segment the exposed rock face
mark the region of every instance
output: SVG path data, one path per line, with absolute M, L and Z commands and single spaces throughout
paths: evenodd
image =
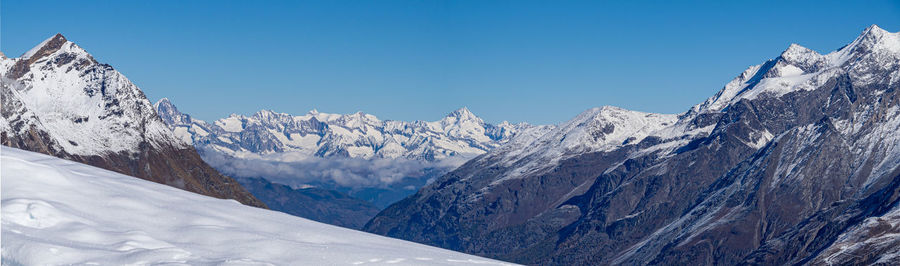
M 289 186 L 270 182 L 262 178 L 243 178 L 238 180 L 249 191 L 267 205 L 270 209 L 321 222 L 355 229 L 359 229 L 370 219 L 381 210 L 370 203 L 350 196 L 338 191 L 312 187 L 293 188 Z
M 364 227 L 367 231 L 476 254 L 530 264 L 713 264 L 898 263 L 897 249 L 898 201 L 900 195 L 900 95 L 900 35 L 872 26 L 852 43 L 826 56 L 794 44 L 777 58 L 748 69 L 710 99 L 677 116 L 677 121 L 628 119 L 609 122 L 615 128 L 649 128 L 651 132 L 634 131 L 635 138 L 618 143 L 589 138 L 584 145 L 595 149 L 559 149 L 558 145 L 541 146 L 531 139 L 509 143 L 458 168 L 410 197 L 387 208 Z M 537 140 L 546 138 L 552 133 L 537 132 Z M 538 147 L 536 152 L 521 152 L 527 147 Z M 552 157 L 527 155 L 555 153 Z M 596 126 L 597 135 L 607 132 Z
M 205 163 L 190 145 L 177 139 L 158 116 L 142 91 L 109 65 L 97 63 L 92 56 L 58 33 L 18 58 L 0 60 L 0 74 L 2 78 L 2 120 L 0 124 L 3 145 L 39 152 L 92 165 L 213 197 L 234 199 L 248 205 L 260 207 L 265 206 L 229 177 L 222 175 Z

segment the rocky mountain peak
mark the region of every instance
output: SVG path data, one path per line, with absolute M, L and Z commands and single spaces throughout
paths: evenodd
M 875 46 L 889 50 L 893 52 L 900 52 L 900 33 L 892 33 L 885 30 L 881 28 L 876 25 L 871 25 L 864 33 L 861 38 L 863 41 L 871 43 Z
M 28 59 L 32 58 L 37 59 L 52 54 L 64 46 L 68 41 L 62 34 L 58 33 L 57 34 L 47 39 L 36 46 L 22 55 L 20 58 L 24 59 Z
M 167 98 L 162 98 L 154 104 L 154 108 L 157 112 L 158 116 L 167 124 L 190 124 L 191 120 L 189 115 L 184 114 L 180 112 L 174 104 Z
M 9 65 L 5 64 L 0 72 L 14 84 L 16 97 L 29 112 L 33 112 L 37 118 L 25 122 L 21 126 L 32 124 L 46 126 L 51 139 L 69 154 L 92 155 L 135 151 L 143 142 L 155 145 L 169 142 L 180 149 L 184 146 L 181 142 L 177 142 L 156 114 L 152 105 L 138 88 L 120 73 L 107 65 L 98 64 L 89 53 L 61 35 L 57 34 L 45 40 Z M 28 128 L 19 126 L 20 133 Z
M 808 60 L 814 58 L 819 58 L 823 56 L 815 51 L 795 43 L 792 43 L 786 50 L 781 53 L 780 58 L 786 61 L 791 62 L 795 62 Z
M 836 61 L 841 62 L 850 61 L 846 59 L 859 57 L 868 54 L 879 52 L 886 52 L 895 54 L 900 53 L 900 33 L 891 33 L 881 28 L 876 25 L 872 25 L 864 30 L 853 42 L 834 53 Z
M 440 121 L 446 126 L 456 124 L 460 124 L 470 122 L 477 124 L 484 124 L 484 121 L 473 113 L 466 107 L 461 108 L 456 110 L 447 115 L 444 119 Z
M 803 89 L 808 89 L 818 86 L 816 82 L 824 82 L 824 80 L 810 79 L 810 74 L 822 73 L 838 68 L 863 69 L 873 66 L 888 69 L 898 64 L 900 56 L 900 33 L 889 33 L 876 25 L 872 25 L 864 30 L 854 41 L 836 51 L 823 55 L 809 49 L 793 43 L 778 57 L 759 65 L 752 66 L 730 82 L 718 93 L 703 103 L 693 108 L 690 113 L 709 112 L 719 112 L 742 99 L 753 99 L 761 96 L 766 97 L 777 96 Z
M 891 35 L 897 35 L 892 33 L 891 33 L 881 28 L 878 25 L 874 24 L 865 29 L 861 35 L 862 38 L 865 39 L 879 40 L 886 36 Z
M 253 116 L 254 117 L 266 120 L 282 115 L 282 113 L 279 113 L 272 110 L 267 109 L 263 109 L 255 113 Z
M 156 104 L 165 109 L 162 118 L 142 91 L 122 74 L 108 65 L 96 62 L 90 54 L 60 34 L 55 34 L 16 59 L 4 61 L 0 66 L 0 73 L 4 78 L 2 90 L 4 108 L 2 114 L 2 137 L 0 141 L 3 145 L 41 152 L 63 158 L 84 162 L 122 173 L 207 195 L 223 198 L 233 198 L 244 203 L 256 206 L 265 206 L 229 178 L 221 175 L 202 161 L 196 151 L 171 131 L 163 119 L 189 124 L 190 118 L 180 113 L 167 99 Z
M 57 65 L 73 62 L 82 67 L 97 63 L 87 52 L 68 40 L 59 33 L 45 40 L 22 55 L 20 58 L 16 59 L 14 65 L 9 69 L 4 69 L 6 76 L 12 79 L 19 79 L 30 71 L 31 65 L 46 57 L 56 54 L 63 49 L 67 50 L 67 55 L 61 60 L 54 60 Z
M 478 118 L 466 107 L 462 107 L 448 114 L 448 117 L 464 118 L 467 119 L 474 118 Z
M 172 112 L 172 111 L 177 112 L 177 107 L 167 98 L 163 98 L 159 100 L 154 104 L 154 108 L 159 111 Z

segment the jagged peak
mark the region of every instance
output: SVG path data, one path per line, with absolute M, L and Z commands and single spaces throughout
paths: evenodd
M 800 69 L 805 73 L 815 72 L 825 67 L 826 67 L 825 56 L 811 49 L 807 48 L 793 42 L 788 48 L 783 51 L 774 63 L 778 64 L 780 62 L 788 64 Z M 780 76 L 783 69 L 776 67 L 778 69 L 776 73 Z
M 154 105 L 154 109 L 159 113 L 165 113 L 169 114 L 180 115 L 182 114 L 178 109 L 169 99 L 164 97 L 156 102 Z
M 885 36 L 891 35 L 893 34 L 885 30 L 874 24 L 866 28 L 849 44 L 841 48 L 837 51 L 844 51 L 855 47 L 862 43 L 876 43 Z
M 780 56 L 782 58 L 789 61 L 793 61 L 811 57 L 821 57 L 821 54 L 813 50 L 800 45 L 795 43 L 791 43 L 789 47 L 782 52 Z
M 166 124 L 170 126 L 182 124 L 188 124 L 192 122 L 190 116 L 179 111 L 177 107 L 167 98 L 162 98 L 156 102 L 153 106 L 157 114 Z
M 98 63 L 93 57 L 83 49 L 65 38 L 65 37 L 58 33 L 57 34 L 45 40 L 25 53 L 15 60 L 15 64 L 10 68 L 7 77 L 14 79 L 18 79 L 24 76 L 31 71 L 31 65 L 40 61 L 45 58 L 58 53 L 64 53 L 77 56 L 78 60 L 68 60 L 64 61 L 69 63 L 78 64 L 82 67 Z
M 853 47 L 857 46 L 861 44 L 869 45 L 873 45 L 878 44 L 883 42 L 885 37 L 893 34 L 873 24 L 865 29 L 863 31 L 854 41 L 852 44 L 847 46 Z
M 891 33 L 881 28 L 877 25 L 873 24 L 871 25 L 865 29 L 862 35 L 870 35 L 881 36 L 885 34 L 889 34 Z
M 45 40 L 22 55 L 20 58 L 24 59 L 28 59 L 36 56 L 40 57 L 48 55 L 60 49 L 68 41 L 62 34 L 58 33 Z
M 878 25 L 873 24 L 865 30 L 860 39 L 866 40 L 870 40 L 876 45 L 891 49 L 891 50 L 896 52 L 900 51 L 900 34 L 896 33 L 892 33 L 877 26 Z
M 448 114 L 445 118 L 454 118 L 459 121 L 463 121 L 474 120 L 478 121 L 482 120 L 473 113 L 466 107 L 462 107 Z
M 858 51 L 869 52 L 873 50 L 886 50 L 897 53 L 900 53 L 900 34 L 889 32 L 873 24 L 865 29 L 855 40 L 848 45 L 840 49 L 835 53 L 842 57 L 854 54 Z
M 806 74 L 820 71 L 832 67 L 837 67 L 849 62 L 856 62 L 855 58 L 879 51 L 890 53 L 900 57 L 900 34 L 888 32 L 874 24 L 864 29 L 859 36 L 850 43 L 833 52 L 823 55 L 813 50 L 794 43 L 784 50 L 779 57 L 774 60 L 770 60 L 760 65 L 752 66 L 730 82 L 715 95 L 704 102 L 692 108 L 689 112 L 699 112 L 709 110 L 718 111 L 750 92 L 760 80 L 773 77 L 782 77 L 786 74 Z M 797 67 L 796 69 L 784 68 L 783 63 Z
M 275 117 L 291 117 L 290 115 L 285 113 L 275 112 L 274 110 L 266 109 L 262 109 L 254 114 L 253 117 L 267 119 Z
M 157 101 L 154 105 L 155 108 L 158 109 L 161 107 L 165 107 L 166 108 L 170 107 L 174 108 L 175 107 L 167 97 L 164 97 Z

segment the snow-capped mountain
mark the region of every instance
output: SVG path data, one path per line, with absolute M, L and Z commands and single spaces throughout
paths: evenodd
M 531 131 L 512 138 L 509 143 L 488 154 L 483 160 L 492 160 L 505 167 L 516 166 L 503 175 L 498 175 L 495 182 L 500 182 L 509 178 L 515 178 L 556 167 L 560 161 L 586 153 L 609 151 L 631 143 L 639 142 L 653 133 L 672 125 L 677 121 L 677 115 L 648 113 L 628 110 L 610 106 L 588 109 L 572 119 L 557 126 L 536 127 Z M 517 164 L 527 160 L 528 164 Z
M 557 128 L 534 128 L 522 131 L 507 144 L 470 161 L 434 181 L 414 195 L 387 208 L 365 225 L 367 231 L 520 263 L 565 265 L 580 264 L 740 264 L 846 264 L 899 263 L 896 248 L 897 201 L 900 197 L 900 73 L 900 33 L 891 33 L 873 25 L 848 45 L 824 55 L 793 43 L 776 58 L 747 69 L 712 97 L 679 115 L 656 115 L 604 109 L 588 111 Z M 607 119 L 617 112 L 624 119 Z
M 300 194 L 311 191 L 306 187 L 313 187 L 327 194 L 346 194 L 369 203 L 380 209 L 413 193 L 432 179 L 453 169 L 467 160 L 487 152 L 507 142 L 520 132 L 531 130 L 535 126 L 503 122 L 497 125 L 486 123 L 466 108 L 457 109 L 440 120 L 431 122 L 418 121 L 412 122 L 381 120 L 372 115 L 359 112 L 345 115 L 321 113 L 314 110 L 299 116 L 264 110 L 249 116 L 234 115 L 211 122 L 199 120 L 181 112 L 169 99 L 163 98 L 154 105 L 158 113 L 178 138 L 195 146 L 206 161 L 223 173 L 236 177 L 271 208 L 332 224 L 359 228 L 375 214 L 358 203 L 339 197 L 310 197 Z M 306 202 L 303 206 L 289 206 L 285 201 Z M 311 208 L 314 206 L 333 206 L 329 208 Z M 332 208 L 343 205 L 346 209 Z M 297 196 L 289 201 L 287 196 Z M 356 209 L 363 211 L 347 213 Z M 290 189 L 279 186 L 288 185 Z
M 52 140 L 48 148 L 59 150 L 75 155 L 91 155 L 136 150 L 145 139 L 149 144 L 158 146 L 165 143 L 171 143 L 177 148 L 185 147 L 184 143 L 174 139 L 160 119 L 155 119 L 155 114 L 140 90 L 122 75 L 107 65 L 99 64 L 85 51 L 75 44 L 66 40 L 62 35 L 57 34 L 25 53 L 20 58 L 4 60 L 1 74 L 5 77 L 4 101 L 8 101 L 11 108 L 6 108 L 4 117 L 11 128 L 10 134 L 20 136 L 35 128 L 44 130 Z
M 519 131 L 531 127 L 527 124 L 512 124 L 505 122 L 495 125 L 487 123 L 464 107 L 455 111 L 438 121 L 430 122 L 418 121 L 412 122 L 381 120 L 372 115 L 359 112 L 345 115 L 321 113 L 314 110 L 304 115 L 297 116 L 265 110 L 260 111 L 250 116 L 234 115 L 209 123 L 180 112 L 168 99 L 164 98 L 155 103 L 157 111 L 179 138 L 204 150 L 210 150 L 238 158 L 265 159 L 288 161 L 317 157 L 343 157 L 369 159 L 376 158 L 403 158 L 417 160 L 434 161 L 456 156 L 475 157 L 503 144 Z
M 511 265 L 507 263 L 323 224 L 277 212 L 242 205 L 232 200 L 223 200 L 191 193 L 90 166 L 18 149 L 2 147 L 0 158 L 2 166 L 2 265 L 124 265 L 165 264 L 194 265 L 358 265 L 381 264 L 404 265 Z
M 224 198 L 234 198 L 244 203 L 259 206 L 264 206 L 233 180 L 220 174 L 203 162 L 191 145 L 178 139 L 157 115 L 153 107 L 142 91 L 124 76 L 109 65 L 98 63 L 87 51 L 58 34 L 47 39 L 18 58 L 0 58 L 0 78 L 2 82 L 2 119 L 0 125 L 3 145 L 36 151 L 93 165 L 199 193 Z

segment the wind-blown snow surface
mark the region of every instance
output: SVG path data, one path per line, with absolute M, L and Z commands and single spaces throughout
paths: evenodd
M 2 146 L 2 253 L 3 265 L 92 264 L 110 265 L 159 263 L 170 264 L 282 265 L 295 264 L 315 265 L 350 264 L 480 264 L 501 265 L 506 263 L 323 224 L 277 212 L 242 205 L 232 200 L 215 199 L 70 161 Z

